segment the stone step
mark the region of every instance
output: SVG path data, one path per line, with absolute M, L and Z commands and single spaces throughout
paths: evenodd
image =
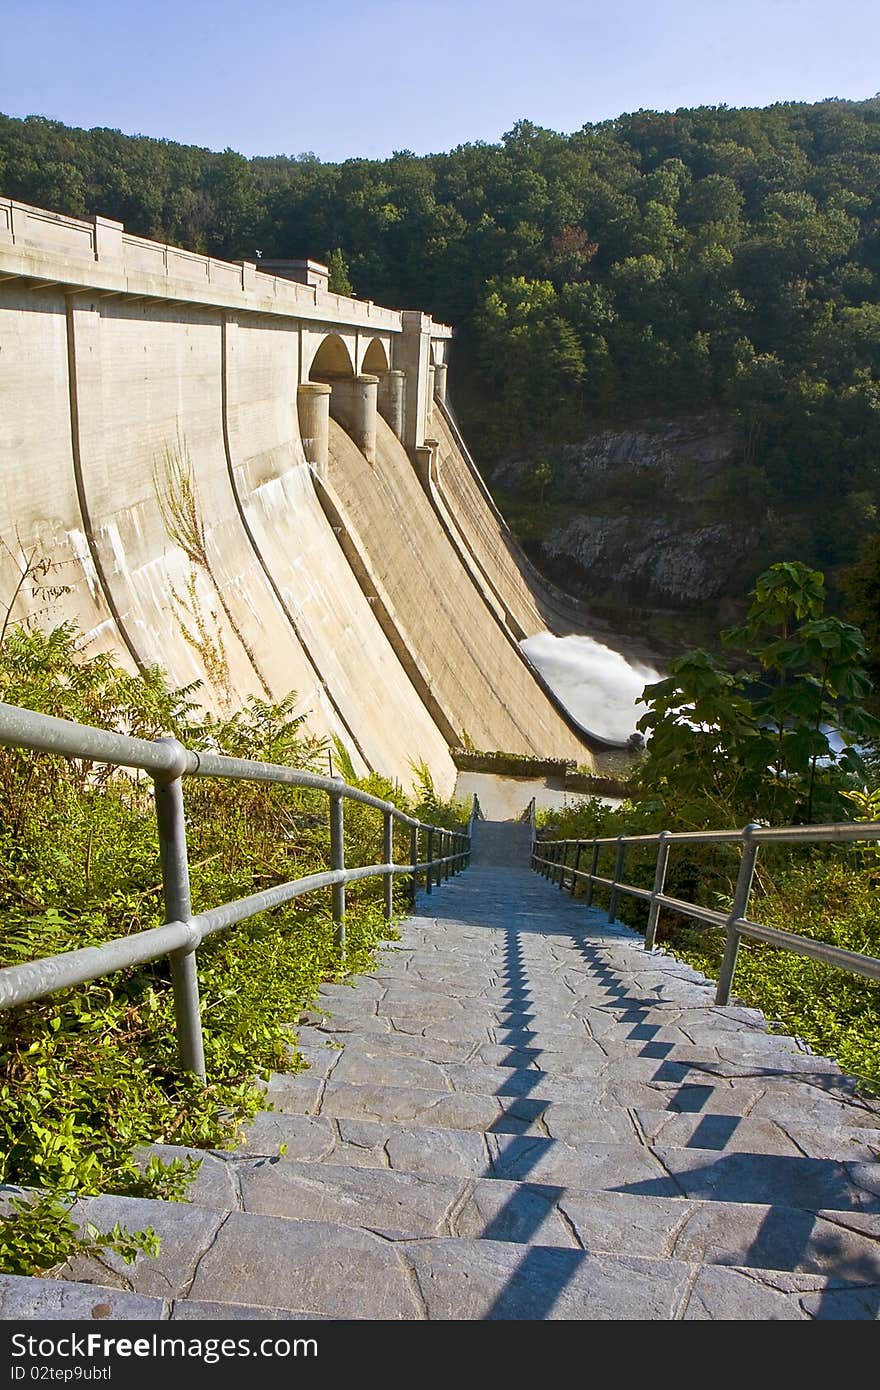
M 352 1137 L 373 1140 L 374 1166 L 354 1166 L 342 1161 L 306 1161 L 285 1157 L 207 1156 L 188 1196 L 191 1203 L 221 1209 L 226 1207 L 291 1220 L 322 1221 L 371 1230 L 387 1237 L 449 1236 L 588 1249 L 592 1252 L 829 1274 L 845 1261 L 847 1268 L 880 1283 L 880 1210 L 812 1210 L 766 1203 L 682 1198 L 671 1185 L 667 1195 L 638 1196 L 603 1187 L 602 1165 L 578 1168 L 565 1186 L 538 1180 L 517 1182 L 504 1178 L 504 1143 L 488 1142 L 481 1162 L 455 1177 L 447 1171 L 415 1171 L 399 1166 L 399 1159 L 418 1159 L 420 1150 L 389 1138 L 383 1150 L 363 1129 Z M 343 1144 L 333 1159 L 346 1157 Z M 377 1166 L 382 1152 L 389 1166 Z
M 492 1076 L 508 1085 L 519 1075 L 525 1088 L 535 1072 L 543 1077 L 547 1098 L 559 1092 L 610 1071 L 619 1077 L 681 1082 L 692 1075 L 731 1078 L 760 1076 L 820 1082 L 833 1073 L 812 1055 L 799 1050 L 767 1049 L 734 1057 L 710 1046 L 696 1047 L 651 1039 L 598 1043 L 584 1034 L 553 1038 L 553 1046 L 537 1046 L 532 1033 L 512 1030 L 496 1033 L 497 1042 L 486 1042 L 472 1036 L 445 1038 L 369 1032 L 362 1035 L 302 1029 L 300 1048 L 314 1079 L 333 1070 L 336 1076 L 367 1081 L 396 1081 L 441 1089 L 471 1089 L 482 1093 L 491 1088 Z M 474 1069 L 470 1080 L 464 1068 Z
M 660 1142 L 665 1148 L 684 1147 L 711 1151 L 773 1152 L 846 1162 L 880 1162 L 880 1134 L 878 1130 L 811 1121 L 809 1115 L 769 1120 L 753 1113 L 744 1119 L 735 1108 L 721 1109 L 725 1092 L 714 1091 L 707 1098 L 698 1087 L 694 1099 L 680 1091 L 672 1093 L 664 1109 L 657 1094 L 636 1097 L 637 1104 L 552 1105 L 545 1113 L 544 1122 L 548 1136 L 574 1146 L 582 1142 L 603 1143 Z M 255 1117 L 243 1137 L 242 1152 L 273 1157 L 284 1144 L 292 1155 L 310 1160 L 331 1156 L 355 1164 L 397 1165 L 388 1155 L 406 1153 L 405 1165 L 427 1171 L 476 1176 L 485 1171 L 495 1139 L 494 1133 L 426 1126 L 407 1127 L 393 1123 L 267 1111 Z
M 699 1114 L 635 1107 L 632 1114 L 639 1131 L 651 1146 L 731 1152 L 774 1153 L 845 1162 L 880 1162 L 880 1129 L 810 1124 L 809 1120 L 787 1119 L 777 1113 L 773 1120 L 752 1112 L 747 1118 L 716 1112 Z
M 110 1321 L 221 1320 L 283 1320 L 314 1319 L 324 1316 L 261 1306 L 188 1299 L 178 1300 L 129 1292 L 126 1288 L 50 1277 L 29 1277 L 0 1274 L 0 1320 L 23 1322 L 65 1320 L 88 1322 Z
M 526 1095 L 488 1095 L 466 1091 L 458 1092 L 420 1087 L 334 1081 L 332 1074 L 327 1082 L 313 1079 L 307 1074 L 293 1077 L 274 1073 L 268 1084 L 267 1097 L 276 1111 L 289 1114 L 308 1114 L 391 1122 L 397 1124 L 427 1125 L 433 1128 L 489 1131 L 511 1134 L 547 1133 L 544 1117 L 554 1102 Z
M 880 1108 L 855 1096 L 853 1082 L 743 1006 L 714 1007 L 712 984 L 664 952 L 644 953 L 640 938 L 511 865 L 502 874 L 480 867 L 419 903 L 426 916 L 408 919 L 401 944 L 386 950 L 374 976 L 324 987 L 316 1006 L 292 1027 L 308 1070 L 271 1076 L 265 1084 L 269 1109 L 244 1126 L 237 1148 L 205 1154 L 188 1202 L 171 1204 L 106 1195 L 77 1203 L 77 1219 L 136 1229 L 152 1225 L 164 1242 L 158 1260 L 139 1258 L 133 1270 L 112 1255 L 74 1261 L 59 1279 L 0 1284 L 0 1309 L 35 1308 L 33 1284 L 45 1285 L 51 1316 L 140 1318 L 549 1319 L 856 1319 L 880 1317 Z M 164 1160 L 193 1151 L 150 1145 Z
M 503 1128 L 507 1132 L 523 1132 L 539 1123 L 548 1107 L 604 1108 L 611 1114 L 619 1108 L 673 1109 L 741 1117 L 751 1115 L 771 1123 L 785 1119 L 784 1129 L 790 1133 L 789 1122 L 800 1125 L 812 1146 L 818 1128 L 855 1128 L 852 1113 L 834 1095 L 826 1096 L 821 1087 L 822 1074 L 781 1072 L 761 1067 L 741 1075 L 722 1064 L 697 1068 L 688 1064 L 640 1058 L 607 1059 L 576 1077 L 560 1077 L 530 1065 L 517 1068 L 478 1063 L 437 1062 L 407 1055 L 374 1055 L 361 1047 L 315 1050 L 312 1069 L 295 1075 L 276 1073 L 268 1080 L 267 1099 L 275 1108 L 287 1113 L 327 1114 L 471 1129 Z M 864 1143 L 869 1147 L 878 1134 L 873 1112 L 854 1112 L 866 1121 Z
M 718 1172 L 735 1172 L 737 1188 L 750 1184 L 749 1195 L 738 1195 L 735 1200 L 757 1202 L 773 1200 L 794 1206 L 858 1208 L 880 1199 L 880 1166 L 872 1144 L 861 1139 L 859 1129 L 835 1129 L 824 1146 L 820 1129 L 811 1132 L 815 1157 L 794 1137 L 798 1132 L 761 1116 L 753 1121 L 736 1113 L 671 1111 L 649 1104 L 643 1107 L 647 1133 L 638 1122 L 639 1106 L 609 1109 L 607 1092 L 588 1104 L 582 1092 L 578 1104 L 523 1095 L 505 1096 L 340 1082 L 333 1088 L 332 1077 L 316 1107 L 303 1103 L 304 1092 L 297 1089 L 298 1078 L 275 1077 L 268 1091 L 279 1113 L 337 1122 L 359 1120 L 411 1129 L 480 1131 L 504 1144 L 504 1172 L 498 1176 L 568 1183 L 594 1171 L 598 1153 L 610 1149 L 600 1160 L 619 1163 L 615 1186 L 645 1182 L 645 1194 L 705 1196 L 704 1190 L 690 1190 L 701 1181 L 715 1200 Z M 802 1204 L 796 1188 L 806 1182 L 808 1191 Z M 664 1183 L 672 1174 L 679 1186 L 671 1192 Z M 661 1165 L 650 1176 L 643 1168 L 648 1163 Z M 840 1157 L 823 1153 L 825 1146 Z M 648 1147 L 649 1134 L 658 1140 Z
M 854 1098 L 845 1087 L 845 1079 L 832 1072 L 798 1071 L 793 1075 L 766 1068 L 747 1070 L 746 1076 L 728 1075 L 729 1067 L 694 1073 L 689 1079 L 671 1085 L 665 1078 L 669 1069 L 661 1068 L 645 1083 L 624 1080 L 620 1068 L 608 1067 L 601 1076 L 591 1063 L 581 1074 L 590 1076 L 589 1094 L 596 1101 L 602 1097 L 608 1111 L 634 1106 L 679 1110 L 683 1112 L 747 1115 L 783 1121 L 789 1134 L 797 1126 L 796 1142 L 810 1154 L 821 1132 L 856 1129 L 855 1140 L 874 1146 L 880 1139 L 880 1109 L 875 1103 Z M 399 1033 L 370 1033 L 357 1038 L 345 1033 L 324 1033 L 315 1029 L 302 1029 L 301 1049 L 315 1076 L 325 1077 L 342 1049 L 355 1048 L 358 1056 L 379 1059 L 387 1065 L 389 1078 L 397 1056 L 438 1063 L 474 1061 L 497 1068 L 500 1080 L 504 1071 L 541 1070 L 556 1076 L 564 1075 L 571 1053 L 533 1047 L 459 1040 L 453 1041 Z M 581 1042 L 575 1048 L 575 1062 L 580 1056 Z
M 176 1316 L 226 1316 L 226 1308 L 261 1310 L 289 1316 L 395 1320 L 574 1319 L 741 1319 L 875 1318 L 880 1304 L 880 1280 L 870 1271 L 853 1277 L 692 1263 L 676 1258 L 605 1254 L 577 1248 L 449 1236 L 397 1239 L 327 1221 L 289 1220 L 254 1213 L 105 1196 L 79 1202 L 77 1216 L 103 1227 L 118 1221 L 132 1229 L 151 1225 L 163 1241 L 159 1256 L 126 1267 L 116 1256 L 76 1259 L 66 1270 L 74 1286 L 90 1285 L 94 1305 L 111 1304 L 111 1291 L 154 1300 Z M 144 1316 L 142 1304 L 131 1315 Z M 47 1298 L 58 1297 L 47 1285 Z
M 469 1124 L 452 1124 L 450 1128 L 491 1128 L 498 1123 L 498 1107 L 512 1097 L 547 1103 L 544 1112 L 531 1111 L 535 1131 L 540 1134 L 543 1125 L 552 1136 L 613 1142 L 637 1139 L 670 1147 L 752 1151 L 868 1162 L 880 1160 L 880 1129 L 842 1124 L 842 1117 L 850 1118 L 845 1108 L 832 1101 L 823 1120 L 798 1110 L 796 1096 L 785 1109 L 769 1103 L 762 1113 L 754 1113 L 763 1095 L 752 1088 L 684 1086 L 661 1087 L 626 1085 L 618 1068 L 604 1078 L 594 1077 L 572 1089 L 535 1070 L 509 1071 L 491 1096 L 484 1091 L 451 1091 L 417 1083 L 442 1080 L 450 1087 L 463 1079 L 472 1087 L 483 1069 L 448 1064 L 438 1071 L 423 1059 L 395 1058 L 395 1066 L 357 1052 L 349 1068 L 343 1055 L 328 1079 L 309 1073 L 293 1078 L 279 1074 L 269 1082 L 268 1097 L 282 1112 L 336 1115 L 367 1114 L 369 1118 L 394 1119 L 395 1099 L 388 1091 L 413 1090 L 433 1092 L 434 1100 L 421 1093 L 408 1114 L 404 1114 L 405 1097 L 397 1096 L 396 1117 L 417 1121 L 436 1102 L 438 1114 L 454 1118 L 456 1113 L 470 1117 Z M 409 1085 L 389 1088 L 380 1079 L 388 1075 L 405 1078 Z M 457 1112 L 453 1096 L 461 1096 L 464 1109 Z

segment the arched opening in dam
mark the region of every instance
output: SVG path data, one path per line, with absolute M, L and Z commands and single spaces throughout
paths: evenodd
M 337 334 L 329 334 L 321 343 L 312 361 L 309 371 L 309 380 L 313 382 L 332 382 L 340 378 L 353 377 L 355 373 L 355 368 L 347 346 Z
M 377 374 L 387 371 L 390 365 L 385 348 L 380 339 L 374 338 L 367 347 L 362 363 L 361 371 L 367 374 Z

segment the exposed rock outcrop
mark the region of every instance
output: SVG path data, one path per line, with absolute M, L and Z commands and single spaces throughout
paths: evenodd
M 556 518 L 530 547 L 538 565 L 570 591 L 597 600 L 612 592 L 619 599 L 665 607 L 689 607 L 737 593 L 757 562 L 757 553 L 766 542 L 762 528 L 744 521 L 738 504 L 737 479 L 741 447 L 735 421 L 716 414 L 641 423 L 632 430 L 604 430 L 548 453 L 553 476 L 548 495 Z M 492 480 L 504 487 L 525 486 L 534 469 L 534 458 L 506 460 L 496 467 Z

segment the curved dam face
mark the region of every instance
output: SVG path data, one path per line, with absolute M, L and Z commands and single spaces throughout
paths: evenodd
M 427 497 L 407 454 L 384 420 L 378 419 L 375 464 L 371 466 L 340 427 L 331 426 L 328 484 L 336 496 L 346 531 L 359 537 L 363 566 L 410 653 L 417 662 L 460 746 L 588 761 L 586 747 L 541 688 L 493 606 L 473 582 Z
M 531 586 L 524 576 L 514 542 L 474 466 L 462 452 L 454 426 L 440 403 L 436 401 L 430 426 L 438 442 L 435 491 L 464 552 L 464 563 L 491 603 L 497 607 L 518 639 L 534 635 L 547 625 Z
M 0 585 L 12 619 L 46 627 L 74 621 L 84 651 L 111 650 L 132 670 L 158 664 L 174 685 L 198 684 L 196 698 L 218 713 L 232 712 L 253 696 L 275 700 L 294 692 L 313 732 L 342 741 L 358 773 L 375 770 L 411 788 L 423 762 L 443 796 L 455 786 L 452 748 L 462 745 L 590 763 L 594 742 L 568 714 L 518 644 L 548 625 L 545 609 L 451 421 L 432 397 L 435 379 L 444 383 L 448 329 L 413 311 L 401 313 L 331 294 L 311 261 L 306 279 L 264 274 L 248 263 L 232 265 L 127 236 L 119 224 L 71 219 L 0 199 Z

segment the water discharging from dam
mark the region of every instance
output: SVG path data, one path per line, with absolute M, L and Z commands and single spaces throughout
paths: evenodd
M 604 738 L 624 740 L 632 733 L 645 708 L 640 699 L 645 685 L 661 679 L 661 673 L 650 665 L 628 661 L 622 654 L 586 635 L 579 634 L 558 636 L 544 630 L 525 639 L 519 644 L 562 702 L 574 717 Z
M 563 704 L 579 722 L 587 723 L 602 738 L 624 741 L 632 733 L 645 707 L 640 699 L 644 686 L 662 678 L 662 673 L 645 662 L 631 661 L 610 647 L 584 634 L 558 636 L 542 630 L 519 644 Z M 539 809 L 560 808 L 578 801 L 586 793 L 569 790 L 561 777 L 547 776 L 517 777 L 491 773 L 460 771 L 456 783 L 456 795 L 467 802 L 476 792 L 484 814 L 491 819 L 516 819 L 533 796 Z M 611 806 L 619 805 L 619 797 L 603 795 L 598 798 Z

